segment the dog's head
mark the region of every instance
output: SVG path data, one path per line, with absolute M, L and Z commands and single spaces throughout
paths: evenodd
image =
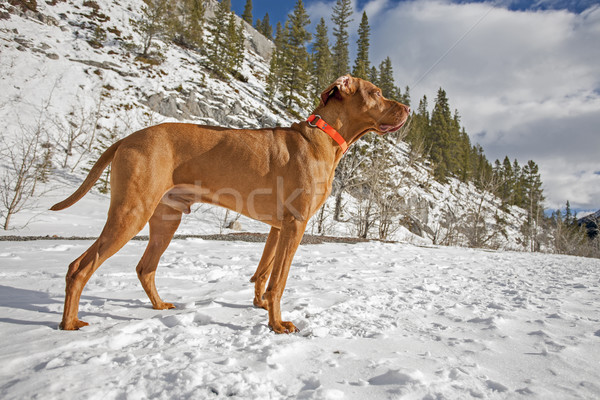
M 369 82 L 359 78 L 355 78 L 349 75 L 346 75 L 339 78 L 326 89 L 321 95 L 321 107 L 326 106 L 330 102 L 336 102 L 333 106 L 343 108 L 339 112 L 344 112 L 353 120 L 360 121 L 361 125 L 368 125 L 364 130 L 373 131 L 382 134 L 396 131 L 402 127 L 406 122 L 410 114 L 410 108 L 396 101 L 385 98 L 382 94 L 381 89 Z

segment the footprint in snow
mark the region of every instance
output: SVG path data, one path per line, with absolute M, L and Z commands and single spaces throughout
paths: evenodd
M 504 385 L 498 382 L 491 380 L 487 380 L 485 383 L 487 387 L 493 391 L 500 392 L 506 392 L 510 389 Z
M 421 383 L 423 379 L 423 375 L 420 371 L 416 370 L 409 373 L 403 372 L 399 370 L 388 370 L 387 372 L 381 375 L 376 376 L 368 380 L 369 384 L 374 385 L 400 385 L 402 386 L 417 383 Z

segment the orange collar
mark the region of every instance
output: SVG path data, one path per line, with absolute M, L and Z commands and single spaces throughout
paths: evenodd
M 334 141 L 338 143 L 344 154 L 348 149 L 348 145 L 344 138 L 332 127 L 323 120 L 320 115 L 316 115 L 312 114 L 307 119 L 308 124 L 312 127 L 317 127 L 329 135 Z

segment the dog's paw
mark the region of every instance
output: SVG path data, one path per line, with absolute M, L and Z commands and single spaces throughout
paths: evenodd
M 171 303 L 162 302 L 155 305 L 153 305 L 153 308 L 157 310 L 159 310 L 172 309 L 177 308 Z
M 263 300 L 257 300 L 256 297 L 253 301 L 253 305 L 258 308 L 262 308 L 266 310 L 268 310 L 268 305 L 267 301 Z
M 59 329 L 64 330 L 77 330 L 81 328 L 82 327 L 90 325 L 86 322 L 82 321 L 78 319 L 74 319 L 73 321 L 67 321 L 69 322 L 62 321 L 59 326 Z
M 268 327 L 274 332 L 278 334 L 281 334 L 286 333 L 284 334 L 297 333 L 301 331 L 292 323 L 293 322 L 288 321 L 283 321 L 279 324 L 271 325 Z

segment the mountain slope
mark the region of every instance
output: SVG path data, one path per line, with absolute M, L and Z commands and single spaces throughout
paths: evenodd
M 39 3 L 34 13 L 4 4 L 0 32 L 2 48 L 0 87 L 0 119 L 6 124 L 6 137 L 17 137 L 25 131 L 41 127 L 53 149 L 54 175 L 38 205 L 31 206 L 15 218 L 15 226 L 21 226 L 34 217 L 24 232 L 46 234 L 96 234 L 101 228 L 107 203 L 106 196 L 90 195 L 64 214 L 49 214 L 43 210 L 69 192 L 81 181 L 87 162 L 97 158 L 99 142 L 113 141 L 143 127 L 165 121 L 181 121 L 249 128 L 290 124 L 296 120 L 275 102 L 270 107 L 265 100 L 265 79 L 268 73 L 269 42 L 248 26 L 246 30 L 246 51 L 240 80 L 221 81 L 212 77 L 205 58 L 201 53 L 160 41 L 164 62 L 154 66 L 137 60 L 131 44 L 141 42 L 129 20 L 140 18 L 141 1 L 120 2 L 101 0 L 77 5 L 73 2 Z M 492 195 L 453 178 L 445 186 L 433 180 L 428 165 L 416 159 L 405 143 L 384 144 L 387 154 L 393 161 L 391 180 L 396 183 L 395 195 L 397 199 L 388 239 L 455 245 L 483 245 L 496 248 L 522 248 L 520 231 L 525 212 L 515 207 L 504 210 Z M 363 204 L 358 191 L 343 194 L 344 216 L 339 222 L 333 219 L 333 198 L 329 199 L 322 219 L 309 222 L 309 230 L 315 233 L 354 235 L 358 233 Z M 189 217 L 180 230 L 189 233 L 205 233 L 225 228 L 232 216 L 204 206 L 205 215 Z M 49 225 L 49 221 L 73 218 L 78 215 L 88 223 L 76 227 Z M 242 229 L 263 231 L 267 228 L 242 218 Z M 380 222 L 375 219 L 366 236 L 378 237 Z M 72 131 L 83 132 L 68 149 L 65 144 Z M 362 148 L 376 145 L 372 136 L 361 142 Z M 103 28 L 104 36 L 98 41 L 97 27 Z

